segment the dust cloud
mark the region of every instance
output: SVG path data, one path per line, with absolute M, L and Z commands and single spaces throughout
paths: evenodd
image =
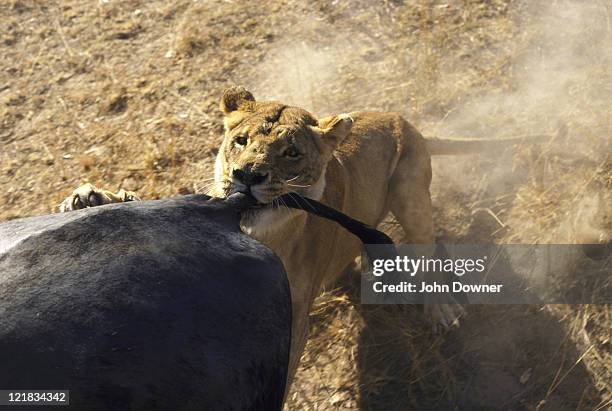
M 450 5 L 426 7 L 416 3 L 411 6 L 374 8 L 358 2 L 327 14 L 295 12 L 286 36 L 277 38 L 272 52 L 240 80 L 260 99 L 276 99 L 307 108 L 318 115 L 357 110 L 390 110 L 400 112 L 427 135 L 448 138 L 483 138 L 496 139 L 544 134 L 551 138 L 537 149 L 525 144 L 517 150 L 484 153 L 479 157 L 434 158 L 433 196 L 443 207 L 452 201 L 469 210 L 485 209 L 496 215 L 502 226 L 492 231 L 501 242 L 593 243 L 610 241 L 610 147 L 612 92 L 612 3 L 603 1 L 589 2 L 561 0 L 553 2 L 513 5 L 499 11 L 495 26 L 488 27 L 485 19 L 480 18 L 480 28 L 469 25 L 475 17 Z M 416 13 L 421 21 L 414 26 L 401 26 L 401 13 Z M 469 220 L 475 216 L 463 215 Z
M 280 100 L 303 107 L 320 116 L 360 110 L 398 111 L 427 137 L 495 139 L 535 135 L 549 136 L 544 144 L 459 157 L 434 157 L 432 189 L 436 235 L 439 242 L 473 244 L 494 243 L 609 243 L 612 230 L 612 165 L 610 159 L 612 88 L 612 2 L 564 0 L 547 2 L 471 1 L 463 9 L 452 2 L 390 1 L 378 2 L 333 2 L 333 7 L 320 11 L 291 1 L 285 8 L 296 14 L 287 16 L 287 32 L 276 37 L 268 55 L 235 80 L 252 90 L 256 98 Z M 559 366 L 556 356 L 549 371 L 542 362 L 570 332 L 584 354 L 571 364 L 584 361 L 596 376 L 597 384 L 609 393 L 609 363 L 605 345 L 594 346 L 597 333 L 609 337 L 609 311 L 604 305 L 570 306 L 549 306 L 530 317 L 523 307 L 471 307 L 459 345 L 478 354 L 479 368 L 474 399 L 482 395 L 498 398 L 525 386 L 513 387 L 513 376 L 536 364 L 543 376 L 528 383 L 532 387 L 545 383 L 544 401 L 533 402 L 559 409 L 563 408 L 551 394 L 551 377 Z M 567 254 L 552 261 L 544 255 L 524 271 L 519 269 L 521 261 L 514 261 L 516 275 L 524 278 L 527 286 L 541 292 L 552 286 L 564 292 L 596 296 L 606 286 L 579 274 L 584 255 Z M 315 323 L 302 370 L 293 388 L 316 385 L 323 375 L 332 378 L 343 393 L 350 367 L 342 368 L 337 364 L 352 364 L 352 359 L 328 362 L 329 339 L 348 334 L 343 327 Z M 361 329 L 362 336 L 388 322 L 386 318 Z M 562 394 L 580 386 L 588 378 L 579 375 Z M 402 317 L 397 326 L 405 336 L 406 319 Z M 313 396 L 293 402 L 307 407 Z M 527 358 L 524 368 L 516 364 L 516 358 Z M 371 351 L 381 358 L 380 344 Z M 584 328 L 588 318 L 592 325 L 594 332 Z M 436 350 L 426 343 L 427 356 Z M 334 303 L 345 300 L 329 294 Z M 360 386 L 368 387 L 368 380 L 360 380 Z M 555 279 L 545 276 L 555 269 Z M 393 390 L 394 404 L 400 390 Z M 398 228 L 391 220 L 386 228 Z M 402 235 L 392 230 L 394 240 Z M 380 341 L 389 342 L 387 333 Z

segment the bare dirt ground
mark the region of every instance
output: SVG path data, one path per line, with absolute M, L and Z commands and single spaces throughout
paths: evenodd
M 108 188 L 135 190 L 144 198 L 151 199 L 204 190 L 210 182 L 213 160 L 223 132 L 217 102 L 224 88 L 235 83 L 246 85 L 259 99 L 274 98 L 305 107 L 318 115 L 359 110 L 390 110 L 400 112 L 427 135 L 447 137 L 499 138 L 537 134 L 550 135 L 549 143 L 537 149 L 528 147 L 481 156 L 435 159 L 433 189 L 438 240 L 462 243 L 589 243 L 610 241 L 612 168 L 610 153 L 612 126 L 612 4 L 609 0 L 532 2 L 524 1 L 292 1 L 62 1 L 8 0 L 0 3 L 0 221 L 53 212 L 61 200 L 85 181 Z M 287 409 L 550 409 L 609 409 L 612 399 L 611 306 L 471 306 L 461 328 L 443 335 L 432 335 L 417 308 L 361 306 L 358 301 L 354 277 L 321 295 L 313 315 L 312 334 L 288 402 Z M 392 220 L 386 226 L 401 238 Z

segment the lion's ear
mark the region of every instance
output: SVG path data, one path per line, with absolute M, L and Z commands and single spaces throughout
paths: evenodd
M 253 103 L 255 103 L 255 99 L 251 93 L 242 86 L 233 86 L 225 90 L 220 101 L 220 109 L 226 116 L 233 112 L 240 109 L 243 110 L 249 110 Z
M 350 133 L 353 123 L 353 119 L 347 114 L 341 114 L 333 116 L 327 117 L 319 120 L 317 126 L 311 126 L 311 129 L 319 135 L 323 144 L 331 151 L 335 150 L 338 146 L 346 137 Z

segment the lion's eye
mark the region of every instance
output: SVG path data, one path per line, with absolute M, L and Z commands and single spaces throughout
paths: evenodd
M 294 158 L 298 157 L 300 153 L 298 151 L 295 147 L 291 147 L 287 148 L 283 154 L 283 155 L 287 157 Z
M 247 144 L 248 140 L 249 139 L 245 136 L 239 136 L 235 138 L 235 143 L 239 145 L 244 146 Z

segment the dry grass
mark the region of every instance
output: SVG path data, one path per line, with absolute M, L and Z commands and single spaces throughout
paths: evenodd
M 612 100 L 609 45 L 611 41 L 610 1 L 590 2 L 563 0 L 545 3 L 467 0 L 459 2 L 423 1 L 385 1 L 376 6 L 369 1 L 248 2 L 80 1 L 43 2 L 34 0 L 11 0 L 0 5 L 1 45 L 0 88 L 0 220 L 52 212 L 71 189 L 86 181 L 109 188 L 136 190 L 144 198 L 159 198 L 206 189 L 223 128 L 216 103 L 224 87 L 242 82 L 259 97 L 283 99 L 321 114 L 351 110 L 398 110 L 428 135 L 494 138 L 539 133 L 555 137 L 540 150 L 525 148 L 488 157 L 435 160 L 434 198 L 438 239 L 453 242 L 577 243 L 609 240 L 611 176 L 609 108 Z M 431 335 L 417 308 L 359 306 L 355 284 L 348 280 L 320 297 L 313 316 L 312 334 L 287 406 L 291 409 L 480 409 L 606 409 L 612 399 L 612 363 L 610 306 L 470 307 L 469 318 L 459 330 L 443 336 Z

